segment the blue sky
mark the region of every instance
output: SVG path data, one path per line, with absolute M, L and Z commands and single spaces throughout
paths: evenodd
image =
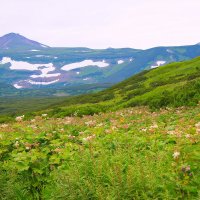
M 15 32 L 48 45 L 52 46 L 75 47 L 83 46 L 92 48 L 125 47 L 140 48 L 144 49 L 156 46 L 166 46 L 192 44 L 200 42 L 200 0 L 1 0 L 0 23 L 0 36 L 10 32 Z

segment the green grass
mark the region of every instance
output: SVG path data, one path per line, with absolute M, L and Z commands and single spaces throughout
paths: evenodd
M 102 199 L 124 200 L 157 199 L 180 200 L 178 199 L 198 200 L 200 197 L 200 170 L 199 166 L 200 156 L 200 136 L 199 138 L 200 106 L 193 108 L 163 109 L 153 113 L 148 109 L 144 107 L 119 110 L 115 112 L 109 112 L 93 116 L 58 118 L 48 118 L 48 116 L 38 116 L 31 120 L 16 122 L 1 126 L 0 133 L 0 199 L 46 199 L 50 200 L 65 199 L 73 200 Z

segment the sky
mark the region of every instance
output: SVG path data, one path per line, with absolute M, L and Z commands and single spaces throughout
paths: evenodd
M 157 46 L 173 46 L 195 44 L 200 42 L 200 0 L 0 0 L 1 5 L 0 14 L 0 36 L 12 32 L 18 33 L 29 38 L 53 47 L 78 47 L 101 48 L 106 48 L 111 47 L 116 48 L 129 47 L 139 49 L 145 49 Z

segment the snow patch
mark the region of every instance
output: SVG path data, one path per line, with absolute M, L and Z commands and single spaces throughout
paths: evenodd
M 131 62 L 135 59 L 132 58 L 130 58 L 129 61 Z
M 120 64 L 124 63 L 124 61 L 122 60 L 118 60 L 117 63 Z
M 29 77 L 34 78 L 45 78 L 56 77 L 61 75 L 61 73 L 58 73 L 50 74 L 43 72 L 45 73 L 43 73 L 39 75 L 32 75 Z
M 107 63 L 103 60 L 104 61 L 99 61 L 95 62 L 92 60 L 83 60 L 85 61 L 74 63 L 68 64 L 62 67 L 61 69 L 65 71 L 68 71 L 73 69 L 87 67 L 87 66 L 91 66 L 106 67 L 110 65 Z
M 46 48 L 48 48 L 48 46 L 40 44 L 42 45 L 39 46 Z
M 3 57 L 2 61 L 0 63 L 3 64 L 9 63 L 11 64 L 10 69 L 13 70 L 24 70 L 35 71 L 39 70 L 43 71 L 42 70 L 38 68 L 43 67 L 44 67 L 52 69 L 49 71 L 52 71 L 53 65 L 52 63 L 44 64 L 32 64 L 27 62 L 21 61 L 17 61 L 10 59 L 12 58 L 7 57 Z
M 34 56 L 39 58 L 40 57 L 44 57 L 49 58 L 51 56 L 41 55 L 36 55 Z
M 49 74 L 49 72 L 55 71 L 56 68 L 54 67 L 52 63 L 44 64 L 31 64 L 27 62 L 21 61 L 15 61 L 8 57 L 4 57 L 0 63 L 3 64 L 9 63 L 11 64 L 10 69 L 13 70 L 24 70 L 35 71 L 39 71 L 42 73 L 39 75 L 32 75 L 29 77 L 34 78 L 43 78 L 56 77 L 61 75 L 61 73 L 59 73 Z
M 56 79 L 56 80 L 48 82 L 37 82 L 30 80 L 28 80 L 29 83 L 33 85 L 49 85 L 55 83 L 59 81 L 59 79 Z
M 165 61 L 158 61 L 157 60 L 156 65 L 151 66 L 151 69 L 153 69 L 165 64 L 167 62 Z
M 23 88 L 23 87 L 17 84 L 12 85 L 17 89 L 19 89 Z
M 33 49 L 29 51 L 35 52 L 39 51 L 41 50 L 39 50 Z
M 85 81 L 86 81 L 91 79 L 87 77 L 87 78 L 82 79 Z

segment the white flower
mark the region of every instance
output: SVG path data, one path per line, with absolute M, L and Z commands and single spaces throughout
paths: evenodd
M 92 136 L 89 136 L 85 138 L 81 139 L 84 141 L 90 141 L 95 138 L 95 135 L 90 135 Z
M 8 124 L 2 124 L 0 127 L 3 128 L 9 127 L 8 126 Z
M 186 134 L 185 136 L 186 138 L 190 138 L 192 136 L 190 134 Z
M 156 124 L 152 124 L 154 125 L 150 126 L 150 129 L 154 129 L 158 128 L 158 125 Z
M 17 140 L 14 145 L 17 149 L 19 146 L 19 142 Z
M 48 115 L 46 114 L 42 114 L 42 117 L 46 117 Z
M 176 151 L 173 153 L 174 160 L 175 159 L 176 159 L 180 156 L 180 152 Z
M 24 115 L 20 116 L 19 116 L 14 119 L 18 122 L 19 122 L 23 120 L 24 116 Z

